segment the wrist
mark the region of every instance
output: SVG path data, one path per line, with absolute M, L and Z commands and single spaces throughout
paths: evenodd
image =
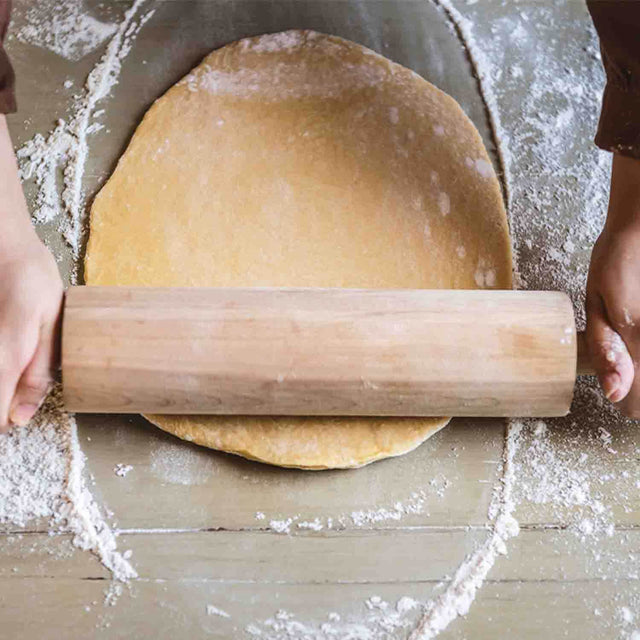
M 0 187 L 0 255 L 10 257 L 24 250 L 35 246 L 39 240 L 31 221 L 18 173 L 18 169 L 5 117 L 0 114 L 0 173 L 3 177 Z
M 32 226 L 28 223 L 24 228 L 2 236 L 0 239 L 0 263 L 13 262 L 36 257 L 47 250 Z

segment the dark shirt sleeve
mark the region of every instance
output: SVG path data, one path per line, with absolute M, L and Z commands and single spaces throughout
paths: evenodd
M 4 48 L 3 43 L 9 23 L 9 19 L 11 8 L 11 0 L 0 0 L 0 113 L 10 113 L 16 110 L 15 94 L 14 89 L 15 79 L 14 72 Z
M 633 157 L 640 158 L 640 0 L 588 0 L 588 7 L 600 39 L 603 62 L 607 76 L 607 82 L 604 94 L 601 115 L 595 142 L 602 149 Z

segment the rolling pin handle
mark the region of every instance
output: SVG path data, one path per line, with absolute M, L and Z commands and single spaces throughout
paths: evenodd
M 577 332 L 577 369 L 576 374 L 580 376 L 583 375 L 595 375 L 595 370 L 592 364 L 586 340 L 586 336 L 585 332 Z

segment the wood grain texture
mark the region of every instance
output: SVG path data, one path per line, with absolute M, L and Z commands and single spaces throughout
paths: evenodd
M 345 541 L 318 535 L 291 538 L 270 533 L 206 532 L 187 534 L 144 534 L 123 536 L 122 543 L 134 551 L 141 577 L 124 588 L 114 607 L 104 604 L 109 584 L 101 567 L 88 555 L 75 554 L 65 559 L 52 554 L 47 534 L 24 536 L 21 540 L 0 538 L 0 546 L 8 564 L 14 563 L 20 570 L 0 572 L 0 612 L 4 620 L 21 621 L 10 625 L 12 639 L 69 637 L 98 638 L 249 638 L 248 625 L 268 630 L 263 624 L 282 609 L 307 628 L 316 629 L 328 621 L 328 612 L 338 613 L 342 623 L 354 621 L 374 629 L 375 613 L 365 604 L 374 594 L 393 608 L 400 597 L 408 596 L 424 603 L 439 593 L 441 576 L 456 569 L 460 556 L 472 549 L 487 533 L 479 530 L 468 532 L 434 531 L 356 534 Z M 618 603 L 639 595 L 637 581 L 629 579 L 625 567 L 617 566 L 606 579 L 589 568 L 589 550 L 560 559 L 556 550 L 573 534 L 566 531 L 524 530 L 512 544 L 512 553 L 498 562 L 467 616 L 455 620 L 442 637 L 459 640 L 471 637 L 500 637 L 510 633 L 526 640 L 537 640 L 549 627 L 549 618 L 565 638 L 618 637 Z M 432 564 L 417 566 L 415 558 L 426 549 L 439 551 Z M 406 637 L 410 627 L 391 630 L 386 638 L 399 640 Z M 311 579 L 301 564 L 325 568 Z M 208 604 L 226 613 L 230 617 L 208 614 Z M 638 545 L 638 530 L 629 531 L 631 544 Z M 616 542 L 603 546 L 602 552 L 615 552 Z M 25 606 L 38 611 L 39 615 L 25 615 Z M 418 609 L 408 616 L 409 620 L 419 615 Z
M 576 374 L 576 343 L 572 304 L 564 294 L 547 292 L 266 288 L 184 288 L 72 287 L 67 295 L 63 327 L 62 365 L 65 401 L 69 410 L 80 412 L 270 415 L 419 416 L 552 416 L 568 413 Z

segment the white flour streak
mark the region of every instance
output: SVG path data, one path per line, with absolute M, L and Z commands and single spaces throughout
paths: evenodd
M 69 426 L 66 421 L 59 425 L 54 420 L 60 416 L 49 400 L 28 426 L 13 429 L 8 435 L 0 437 L 0 522 L 7 524 L 11 523 L 21 527 L 34 518 L 53 518 L 59 505 L 60 497 L 64 493 L 68 463 L 69 451 L 68 434 Z
M 64 518 L 65 529 L 74 534 L 73 544 L 82 549 L 94 552 L 117 580 L 126 581 L 137 576 L 136 572 L 128 561 L 117 549 L 116 537 L 102 517 L 100 509 L 83 480 L 83 473 L 85 457 L 79 446 L 75 420 L 66 414 L 60 413 L 59 420 L 62 424 L 66 420 L 68 424 L 69 444 L 69 457 L 65 497 L 68 505 L 60 509 L 60 517 Z
M 271 617 L 261 622 L 248 625 L 244 629 L 249 636 L 266 640 L 326 640 L 331 639 L 354 640 L 389 640 L 398 636 L 394 632 L 407 629 L 412 623 L 409 614 L 420 606 L 418 602 L 408 597 L 400 598 L 395 605 L 384 600 L 379 596 L 373 595 L 364 602 L 365 614 L 357 619 L 351 620 L 343 620 L 340 615 L 334 612 L 328 614 L 326 621 L 316 625 L 308 624 L 296 619 L 293 613 L 281 609 Z
M 83 237 L 83 222 L 85 218 L 85 205 L 82 187 L 88 151 L 88 137 L 97 130 L 91 123 L 98 103 L 106 97 L 117 82 L 123 60 L 130 50 L 133 39 L 151 14 L 150 12 L 136 23 L 136 15 L 146 0 L 135 0 L 124 16 L 101 59 L 88 76 L 82 95 L 75 102 L 71 116 L 68 121 L 60 119 L 55 128 L 46 138 L 39 133 L 17 150 L 22 180 L 34 179 L 38 188 L 33 215 L 36 222 L 49 222 L 55 218 L 64 217 L 60 225 L 63 236 L 71 248 L 75 259 L 79 258 Z M 61 192 L 58 184 L 60 170 L 64 178 Z
M 439 597 L 426 605 L 426 610 L 418 625 L 410 636 L 410 640 L 427 640 L 435 637 L 449 625 L 456 617 L 466 615 L 475 599 L 476 592 L 480 588 L 499 555 L 507 554 L 506 541 L 519 533 L 519 526 L 514 517 L 515 503 L 513 494 L 515 481 L 514 460 L 518 448 L 522 424 L 512 421 L 508 426 L 503 456 L 503 471 L 500 486 L 496 487 L 489 510 L 491 533 L 487 540 L 473 553 L 466 558 L 445 590 Z
M 480 86 L 482 98 L 485 104 L 494 140 L 504 179 L 502 183 L 505 193 L 508 212 L 511 208 L 511 197 L 510 186 L 512 181 L 509 171 L 510 158 L 508 155 L 507 146 L 509 138 L 502 124 L 499 105 L 494 86 L 494 80 L 495 76 L 493 66 L 482 47 L 477 44 L 473 31 L 473 24 L 454 7 L 450 0 L 430 0 L 435 4 L 443 9 L 457 29 L 474 68 Z M 493 171 L 490 167 L 491 175 Z
M 316 516 L 312 521 L 299 521 L 300 516 L 281 516 L 268 520 L 270 530 L 280 533 L 290 533 L 292 528 L 298 529 L 319 531 L 325 529 L 363 528 L 373 524 L 392 521 L 399 521 L 409 515 L 426 514 L 426 504 L 429 497 L 436 496 L 443 499 L 451 483 L 442 474 L 431 479 L 428 488 L 414 491 L 404 500 L 399 500 L 388 506 L 380 506 L 370 509 L 356 509 L 347 514 L 343 514 L 335 517 L 326 517 Z M 266 520 L 264 512 L 257 512 L 255 516 L 256 520 Z
M 232 616 L 225 611 L 209 603 L 206 607 L 206 611 L 208 616 L 214 615 L 225 618 L 229 618 Z

